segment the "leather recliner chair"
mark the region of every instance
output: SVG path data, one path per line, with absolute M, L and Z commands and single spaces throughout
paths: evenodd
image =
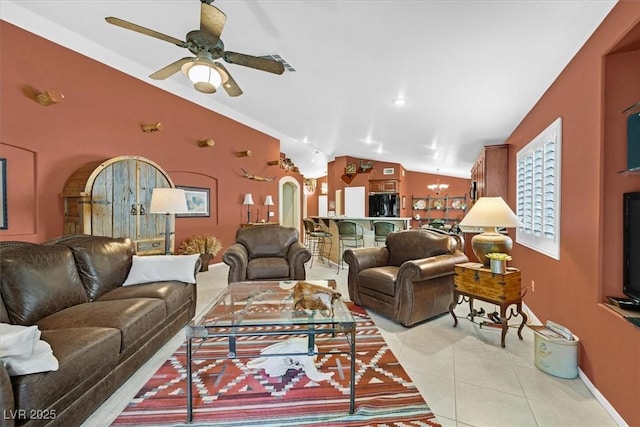
M 462 253 L 463 242 L 461 237 L 436 230 L 424 229 L 409 229 L 388 234 L 385 247 L 372 247 L 345 250 L 344 259 L 349 266 L 348 279 L 349 296 L 356 304 L 367 307 L 408 327 L 448 311 L 449 306 L 453 301 L 454 279 L 454 264 L 468 262 L 468 258 Z
M 306 278 L 305 264 L 311 257 L 311 253 L 299 240 L 299 233 L 296 228 L 277 225 L 257 225 L 238 229 L 236 236 L 236 242 L 226 249 L 222 258 L 224 263 L 230 266 L 228 277 L 228 283 L 243 281 L 274 280 L 302 280 Z

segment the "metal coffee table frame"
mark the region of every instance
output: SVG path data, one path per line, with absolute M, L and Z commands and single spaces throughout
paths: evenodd
M 334 302 L 332 314 L 324 312 L 292 310 L 293 299 L 292 292 L 285 288 L 293 286 L 296 282 L 239 282 L 230 284 L 216 299 L 203 310 L 204 314 L 188 324 L 185 329 L 187 341 L 187 422 L 193 422 L 193 398 L 192 394 L 193 380 L 192 364 L 199 346 L 208 338 L 228 338 L 228 359 L 259 357 L 269 356 L 266 354 L 238 353 L 237 338 L 249 336 L 281 336 L 306 335 L 308 344 L 306 353 L 278 354 L 273 356 L 288 356 L 336 354 L 348 354 L 350 358 L 350 382 L 349 413 L 353 415 L 355 408 L 355 322 L 347 306 L 341 298 Z M 316 338 L 321 334 L 329 334 L 332 338 L 342 333 L 349 345 L 349 351 L 315 351 Z M 335 288 L 335 280 L 324 281 L 330 287 Z M 278 330 L 268 330 L 269 327 L 278 327 Z M 194 340 L 200 340 L 194 347 Z

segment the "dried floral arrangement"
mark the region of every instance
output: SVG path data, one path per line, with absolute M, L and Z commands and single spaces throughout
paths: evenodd
M 214 256 L 222 249 L 222 244 L 217 238 L 212 235 L 206 234 L 201 235 L 194 235 L 188 238 L 180 244 L 177 253 L 185 255 L 196 254 L 210 254 Z

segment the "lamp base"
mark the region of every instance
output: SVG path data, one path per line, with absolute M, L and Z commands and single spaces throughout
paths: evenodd
M 479 262 L 489 267 L 490 263 L 490 259 L 485 256 L 489 253 L 501 253 L 510 254 L 513 245 L 512 240 L 508 235 L 499 233 L 495 231 L 486 231 L 472 237 L 471 242 L 472 249 Z
M 167 213 L 165 215 L 165 255 L 171 255 L 171 214 Z

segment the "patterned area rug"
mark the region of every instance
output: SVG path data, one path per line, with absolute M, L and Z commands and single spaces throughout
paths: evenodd
M 362 308 L 351 304 L 351 311 L 357 323 L 356 354 L 356 397 L 354 414 L 349 414 L 349 395 L 350 363 L 348 355 L 318 355 L 316 365 L 321 373 L 335 372 L 329 380 L 317 382 L 309 380 L 304 372 L 291 369 L 282 377 L 269 377 L 263 371 L 246 367 L 247 359 L 223 359 L 227 352 L 226 341 L 209 340 L 199 348 L 198 355 L 206 354 L 206 359 L 194 365 L 194 415 L 192 424 L 186 424 L 186 343 L 181 346 L 152 377 L 114 422 L 113 426 L 296 426 L 357 426 L 370 425 L 393 426 L 436 426 L 440 425 L 414 385 L 385 342 L 380 332 Z M 248 337 L 238 338 L 246 341 L 243 346 L 251 346 L 257 351 L 286 337 Z M 343 339 L 319 336 L 316 342 L 320 349 L 346 349 L 348 345 Z

